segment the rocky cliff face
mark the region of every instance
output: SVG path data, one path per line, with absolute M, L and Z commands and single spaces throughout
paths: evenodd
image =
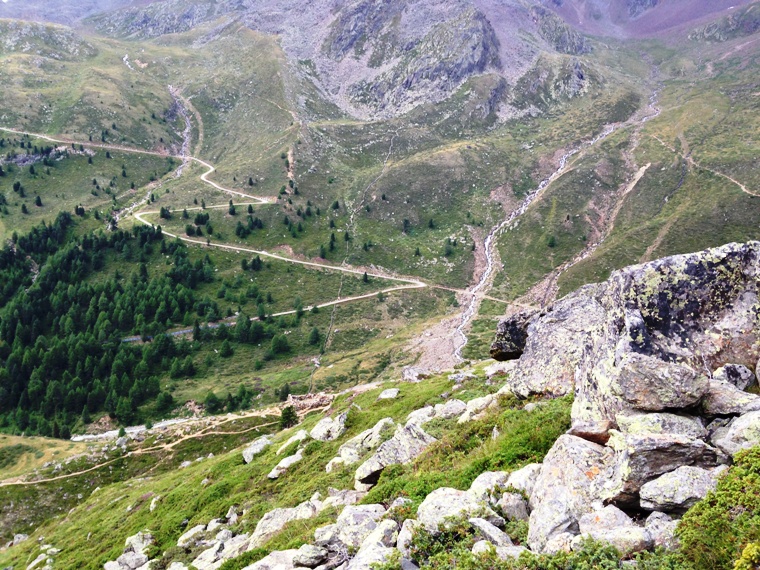
M 290 71 L 300 73 L 315 83 L 325 97 L 358 118 L 390 118 L 409 111 L 420 104 L 438 102 L 448 98 L 470 78 L 492 73 L 506 85 L 513 85 L 529 71 L 545 67 L 536 63 L 541 52 L 578 55 L 590 51 L 590 44 L 586 38 L 566 24 L 553 11 L 514 0 L 405 0 L 391 2 L 387 0 L 316 1 L 290 0 L 230 0 L 191 2 L 184 0 L 166 0 L 102 15 L 94 19 L 95 26 L 105 34 L 133 38 L 149 38 L 171 33 L 184 32 L 205 23 L 240 21 L 252 29 L 280 36 L 283 47 L 293 64 Z M 483 104 L 495 109 L 507 99 L 507 89 L 494 90 L 500 101 L 483 100 Z
M 604 283 L 584 287 L 542 312 L 522 313 L 502 322 L 491 352 L 496 359 L 519 359 L 503 391 L 523 397 L 533 394 L 560 395 L 575 393 L 571 429 L 548 455 L 536 488 L 544 488 L 532 504 L 530 539 L 533 550 L 552 550 L 582 532 L 584 518 L 608 505 L 636 511 L 681 512 L 714 483 L 717 465 L 728 464 L 737 451 L 760 443 L 760 403 L 754 374 L 760 355 L 760 302 L 757 295 L 760 272 L 760 241 L 726 246 L 693 254 L 676 256 L 617 271 Z M 577 474 L 565 468 L 576 464 Z

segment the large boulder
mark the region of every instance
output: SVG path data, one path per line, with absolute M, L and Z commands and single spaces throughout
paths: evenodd
M 440 533 L 440 526 L 446 527 L 452 519 L 457 519 L 478 517 L 484 519 L 494 525 L 503 527 L 505 523 L 504 519 L 498 515 L 481 499 L 466 491 L 442 487 L 431 492 L 419 506 L 417 512 L 417 519 L 424 527 L 428 531 L 434 534 Z
M 260 519 L 254 531 L 251 536 L 249 544 L 249 549 L 260 547 L 281 530 L 288 523 L 295 520 L 304 520 L 312 518 L 316 516 L 320 509 L 320 505 L 313 500 L 309 500 L 302 503 L 295 507 L 289 508 L 278 508 L 268 512 Z
M 679 414 L 667 413 L 652 413 L 631 412 L 618 414 L 615 418 L 621 433 L 634 435 L 639 434 L 677 434 L 693 439 L 705 439 L 707 433 L 701 420 L 697 417 Z
M 508 378 L 509 391 L 520 397 L 526 397 L 532 394 L 548 394 L 554 396 L 561 396 L 573 392 L 575 370 L 589 346 L 599 334 L 599 329 L 603 323 L 605 314 L 602 305 L 589 294 L 589 288 L 582 290 L 588 293 L 570 296 L 548 308 L 545 314 L 535 314 L 527 327 L 527 338 L 524 342 L 524 349 L 515 369 Z M 498 344 L 492 348 L 492 354 L 499 354 L 501 350 Z M 510 353 L 516 356 L 517 350 Z
M 346 430 L 346 421 L 348 416 L 348 412 L 345 412 L 338 415 L 335 419 L 328 417 L 319 421 L 309 434 L 314 439 L 320 441 L 332 441 L 339 438 Z
M 538 311 L 533 310 L 518 313 L 498 323 L 496 338 L 493 343 L 490 350 L 491 357 L 498 361 L 505 361 L 519 358 L 523 353 L 528 336 L 527 330 L 531 320 L 539 314 Z
M 725 453 L 732 456 L 740 451 L 760 444 L 760 411 L 753 411 L 732 420 L 724 427 L 720 427 L 715 430 L 711 437 L 711 441 L 714 445 Z
M 534 316 L 528 326 L 524 350 L 505 386 L 516 395 L 543 394 L 560 395 L 575 392 L 571 422 L 578 434 L 591 434 L 596 441 L 605 441 L 605 425 L 615 428 L 616 415 L 637 410 L 667 412 L 687 407 L 693 412 L 711 389 L 707 372 L 730 364 L 735 368 L 714 375 L 713 380 L 730 382 L 740 390 L 751 379 L 746 371 L 735 366 L 754 368 L 760 356 L 760 321 L 757 317 L 758 297 L 757 279 L 760 274 L 760 241 L 743 244 L 731 244 L 697 253 L 670 257 L 616 271 L 603 283 L 586 286 L 558 301 L 543 314 Z M 734 413 L 746 413 L 750 408 L 740 406 Z
M 457 399 L 452 399 L 440 404 L 436 404 L 434 407 L 434 417 L 437 419 L 452 419 L 461 416 L 467 409 L 467 403 Z
M 579 521 L 579 528 L 580 534 L 572 543 L 573 550 L 582 547 L 584 540 L 589 538 L 612 545 L 624 556 L 650 548 L 652 544 L 651 536 L 646 529 L 635 525 L 632 519 L 618 508 L 610 504 L 596 511 L 583 515 Z
M 577 534 L 579 518 L 601 504 L 600 498 L 608 462 L 611 454 L 609 449 L 602 446 L 574 436 L 565 434 L 557 440 L 546 456 L 530 496 L 531 511 L 529 528 L 528 542 L 533 552 L 542 552 L 548 541 L 563 533 Z
M 646 433 L 625 435 L 614 430 L 608 446 L 615 451 L 614 461 L 609 462 L 603 498 L 618 505 L 637 506 L 639 491 L 644 484 L 683 465 L 695 465 L 703 467 L 714 467 L 724 458 L 715 449 L 703 441 L 676 434 L 662 434 Z
M 262 452 L 271 445 L 271 436 L 265 435 L 258 438 L 252 442 L 243 450 L 242 455 L 246 464 L 251 463 L 254 457 Z
M 495 505 L 507 521 L 514 521 L 529 520 L 529 510 L 527 501 L 519 493 L 504 493 Z
M 509 536 L 503 531 L 490 522 L 482 518 L 474 517 L 467 520 L 475 529 L 476 534 L 496 546 L 514 546 Z
M 705 414 L 709 416 L 716 416 L 737 415 L 760 410 L 760 396 L 746 392 L 739 388 L 734 384 L 730 382 L 713 378 L 709 383 L 709 387 L 702 401 L 702 409 Z
M 437 440 L 428 434 L 420 427 L 414 424 L 399 426 L 392 438 L 381 444 L 373 456 L 360 466 L 355 473 L 355 481 L 357 490 L 366 490 L 366 487 L 376 484 L 383 470 L 390 465 L 410 463 L 423 452 L 426 448 Z
M 640 504 L 642 508 L 655 511 L 684 512 L 706 496 L 708 492 L 716 488 L 719 474 L 727 468 L 723 466 L 710 470 L 692 466 L 681 466 L 673 471 L 665 474 L 643 485 L 640 491 Z
M 362 432 L 350 439 L 339 448 L 338 455 L 329 462 L 326 468 L 327 472 L 333 471 L 337 466 L 357 464 L 369 451 L 379 446 L 395 426 L 393 419 L 389 418 L 383 418 L 372 427 Z

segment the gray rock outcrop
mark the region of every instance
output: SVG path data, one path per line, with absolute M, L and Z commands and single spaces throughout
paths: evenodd
M 437 440 L 428 434 L 419 426 L 413 424 L 398 427 L 393 437 L 380 445 L 374 455 L 359 467 L 355 474 L 356 490 L 365 490 L 369 486 L 376 484 L 383 470 L 389 465 L 410 463 L 423 452 L 426 448 Z
M 337 467 L 345 465 L 351 465 L 357 463 L 368 453 L 379 446 L 388 435 L 395 425 L 393 418 L 384 418 L 379 421 L 371 428 L 364 431 L 350 439 L 339 448 L 338 455 L 329 462 L 326 467 L 327 473 L 331 472 Z
M 276 479 L 288 471 L 288 469 L 303 459 L 303 449 L 299 449 L 296 453 L 281 460 L 272 470 L 268 475 L 268 479 Z

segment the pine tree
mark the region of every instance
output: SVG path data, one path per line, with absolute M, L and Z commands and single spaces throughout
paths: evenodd
M 280 419 L 279 424 L 280 429 L 285 429 L 297 425 L 298 421 L 298 417 L 295 408 L 292 406 L 287 406 L 282 410 Z
M 315 345 L 319 344 L 320 340 L 320 334 L 318 329 L 315 325 L 315 327 L 313 327 L 310 333 L 308 341 L 310 345 L 314 346 Z

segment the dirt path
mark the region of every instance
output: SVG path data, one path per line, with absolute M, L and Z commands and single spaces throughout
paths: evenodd
M 737 186 L 746 194 L 755 197 L 760 197 L 760 194 L 751 191 L 746 186 L 729 175 L 702 165 L 698 161 L 694 160 L 690 153 L 685 155 L 681 153 L 666 143 L 655 135 L 648 135 L 652 138 L 658 141 L 663 146 L 684 160 L 689 164 L 695 167 L 709 172 L 715 175 L 724 178 Z

